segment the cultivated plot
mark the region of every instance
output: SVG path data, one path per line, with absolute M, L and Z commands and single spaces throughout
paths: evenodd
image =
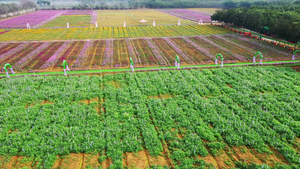
M 239 67 L 234 68 L 170 71 L 158 71 L 138 73 L 131 72 L 96 76 L 68 76 L 28 77 L 5 79 L 0 80 L 2 88 L 0 101 L 5 104 L 0 105 L 1 130 L 0 163 L 1 168 L 41 167 L 45 168 L 58 167 L 78 168 L 82 167 L 145 168 L 149 167 L 154 168 L 164 167 L 181 168 L 240 168 L 251 163 L 251 167 L 260 168 L 271 166 L 294 166 L 299 165 L 300 138 L 299 122 L 300 100 L 300 87 L 299 73 L 289 68 L 265 67 Z
M 187 25 L 177 26 L 160 26 L 152 27 L 154 26 L 132 27 L 109 27 L 87 28 L 74 28 L 66 29 L 68 28 L 50 29 L 25 29 L 11 30 L 0 35 L 0 42 L 15 41 L 39 41 L 68 40 L 95 39 L 121 38 L 130 38 L 151 37 L 188 36 L 204 35 L 217 34 L 228 34 L 233 33 L 226 29 L 220 27 L 207 25 Z
M 136 26 L 140 25 L 140 21 L 143 19 L 147 20 L 147 25 L 153 26 L 153 21 L 155 21 L 156 25 L 176 25 L 180 19 L 182 24 L 188 24 L 195 23 L 190 21 L 179 18 L 160 12 L 156 10 L 148 9 L 144 9 L 142 10 L 99 10 L 98 12 L 97 21 L 99 26 L 124 26 L 124 21 L 126 21 L 126 26 Z M 144 23 L 141 25 L 145 25 Z
M 90 25 L 91 15 L 62 15 L 64 16 L 60 16 L 51 21 L 47 23 L 42 26 L 39 27 L 41 28 L 67 28 L 67 22 L 69 25 L 69 27 L 89 27 Z
M 187 9 L 192 10 L 206 13 L 212 14 L 216 13 L 214 12 L 220 8 L 189 8 Z
M 176 55 L 178 55 L 182 65 L 195 65 L 214 64 L 216 55 L 219 53 L 224 57 L 224 63 L 252 62 L 256 52 L 261 52 L 263 56 L 263 61 L 275 61 L 292 60 L 293 51 L 261 41 L 247 37 L 232 35 L 218 36 L 220 35 L 213 35 L 211 36 L 181 37 L 173 38 L 153 38 L 131 39 L 111 39 L 90 41 L 52 42 L 16 43 L 7 43 L 0 45 L 0 65 L 9 63 L 13 66 L 15 71 L 61 71 L 63 60 L 66 60 L 72 70 L 85 70 L 109 68 L 128 68 L 130 58 L 132 58 L 135 67 L 162 66 L 173 66 Z M 296 54 L 295 58 L 300 60 L 300 55 Z M 260 61 L 260 57 L 256 57 L 256 63 Z

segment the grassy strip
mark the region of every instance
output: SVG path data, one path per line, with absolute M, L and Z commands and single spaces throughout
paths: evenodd
M 129 68 L 126 68 L 122 69 L 108 69 L 92 70 L 76 71 L 72 71 L 68 72 L 69 75 L 80 74 L 98 73 L 102 73 L 117 72 L 131 71 L 131 69 Z M 58 72 L 48 72 L 28 73 L 24 73 L 8 74 L 11 76 L 21 76 L 40 75 L 62 75 L 65 73 L 62 71 Z M 295 61 L 289 60 L 291 61 L 273 61 L 263 62 L 263 65 L 269 65 L 269 64 L 273 65 L 282 64 L 286 64 L 294 66 L 296 64 L 300 64 L 300 60 L 293 60 Z M 242 63 L 230 63 L 222 65 L 225 67 L 236 66 L 246 66 L 244 65 L 251 66 L 258 66 L 261 64 L 257 63 L 253 64 L 252 62 L 246 62 Z M 184 68 L 203 68 L 220 67 L 220 64 L 217 65 L 213 64 L 211 65 L 184 65 L 179 67 Z M 151 67 L 135 68 L 135 71 L 151 70 L 156 69 L 176 69 L 176 67 L 174 66 L 166 66 L 164 67 Z M 6 77 L 6 74 L 2 74 L 1 73 L 0 78 Z

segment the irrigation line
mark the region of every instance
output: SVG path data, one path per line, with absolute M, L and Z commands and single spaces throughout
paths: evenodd
M 291 60 L 287 61 L 273 61 L 263 62 L 263 64 L 250 62 L 238 63 L 228 63 L 223 65 L 223 67 L 227 67 L 248 66 L 261 66 L 276 65 L 293 64 L 300 63 L 300 60 L 296 60 L 292 61 Z M 109 69 L 91 70 L 75 71 L 71 71 L 67 74 L 69 75 L 88 74 L 92 74 L 101 73 L 99 74 L 106 73 L 129 72 L 132 70 L 129 68 L 124 68 L 122 69 Z M 64 75 L 64 74 L 63 70 L 59 72 L 47 72 L 27 73 L 22 73 L 10 74 L 9 73 L 10 77 L 28 76 L 49 75 Z M 135 68 L 135 72 L 142 71 L 163 70 L 174 70 L 178 67 L 172 66 L 162 66 L 160 67 L 151 67 Z M 214 64 L 210 64 L 212 65 L 182 65 L 179 70 L 183 69 L 198 68 L 208 68 L 221 67 L 220 63 L 216 65 Z M 6 74 L 0 74 L 0 78 L 2 78 L 6 77 Z

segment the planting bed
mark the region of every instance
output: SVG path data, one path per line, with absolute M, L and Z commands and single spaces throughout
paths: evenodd
M 300 139 L 299 120 L 300 102 L 299 73 L 289 68 L 269 67 L 242 67 L 205 70 L 196 69 L 188 70 L 160 71 L 137 73 L 130 72 L 115 74 L 87 76 L 48 76 L 1 79 L 0 118 L 0 164 L 1 168 L 18 168 L 22 167 L 45 168 L 65 167 L 70 168 L 91 168 L 96 167 L 109 168 L 163 168 L 230 168 L 237 167 L 264 168 L 268 166 L 297 167 L 299 163 Z
M 163 13 L 153 9 L 140 9 L 136 10 L 100 10 L 96 12 L 98 12 L 97 21 L 99 26 L 122 26 L 124 25 L 124 21 L 126 21 L 126 26 L 135 26 L 140 25 L 140 20 L 144 19 L 148 22 L 145 24 L 152 26 L 154 21 L 156 22 L 156 26 L 161 25 L 167 25 L 171 24 L 174 25 L 178 23 L 178 19 L 179 21 L 180 19 L 182 24 L 189 24 L 194 23 L 188 20 L 183 20 L 180 18 Z
M 259 50 L 263 55 L 263 61 L 273 61 L 290 60 L 292 56 L 292 51 L 273 45 L 269 46 L 269 44 L 261 41 L 239 36 L 206 36 L 171 38 L 154 38 L 132 39 L 113 39 L 90 41 L 53 42 L 15 43 L 7 43 L 0 46 L 2 50 L 0 54 L 0 64 L 10 63 L 17 72 L 37 70 L 44 71 L 58 71 L 62 70 L 62 63 L 65 59 L 72 70 L 84 70 L 110 68 L 128 68 L 130 57 L 133 59 L 133 62 L 136 67 L 152 66 L 173 66 L 177 54 L 180 58 L 182 65 L 209 64 L 214 64 L 216 54 L 221 53 L 224 57 L 224 63 L 252 62 L 253 55 Z M 300 57 L 296 54 L 296 59 Z M 256 61 L 259 62 L 258 56 Z
M 215 26 L 209 26 L 187 25 L 182 26 L 160 26 L 152 27 L 154 26 L 131 27 L 109 27 L 87 28 L 74 28 L 66 29 L 68 28 L 52 29 L 15 29 L 0 35 L 0 42 L 17 41 L 42 41 L 65 40 L 95 39 L 118 38 L 124 38 L 155 37 L 183 36 L 209 35 L 212 34 L 228 34 L 233 33 L 228 30 Z
M 45 11 L 41 10 L 42 11 L 38 11 L 23 15 L 13 18 L 0 21 L 0 28 L 15 28 L 13 29 L 20 28 L 27 28 L 27 23 L 29 23 L 32 28 L 37 26 L 41 23 L 45 22 L 45 21 L 49 20 L 49 21 L 55 18 L 65 11 L 55 10 L 49 10 Z
M 193 10 L 206 13 L 214 14 L 217 9 L 218 11 L 218 8 L 189 8 L 189 10 Z
M 186 20 L 190 20 L 199 23 L 201 18 L 203 23 L 211 23 L 211 17 L 209 16 L 213 15 L 210 13 L 202 12 L 194 10 L 184 9 L 162 9 L 157 11 L 165 12 L 164 13 L 172 15 Z
M 69 23 L 69 27 L 89 27 L 90 25 L 91 16 L 89 15 L 62 15 L 64 16 L 60 16 L 53 20 L 49 22 L 42 26 L 40 27 L 43 28 L 65 28 L 67 27 L 67 23 Z

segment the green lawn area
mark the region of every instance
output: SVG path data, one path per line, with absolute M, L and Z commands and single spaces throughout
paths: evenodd
M 67 27 L 67 22 L 68 22 L 70 27 L 87 26 L 91 25 L 90 24 L 91 16 L 89 15 L 71 15 L 67 16 L 62 16 L 58 17 L 55 19 L 49 22 L 42 26 L 40 26 L 44 28 L 47 27 Z

